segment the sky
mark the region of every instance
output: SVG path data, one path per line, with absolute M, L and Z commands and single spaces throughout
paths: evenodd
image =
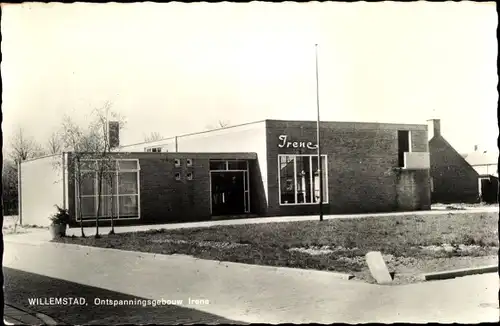
M 88 120 L 90 112 L 108 102 L 128 120 L 121 134 L 122 145 L 144 141 L 144 134 L 158 132 L 165 137 L 206 130 L 207 125 L 223 119 L 235 124 L 267 119 L 300 120 L 316 120 L 315 44 L 318 44 L 319 93 L 321 120 L 425 124 L 427 119 L 440 117 L 443 135 L 460 152 L 472 151 L 475 144 L 485 149 L 495 150 L 498 133 L 497 117 L 498 81 L 496 65 L 498 52 L 496 29 L 498 21 L 494 2 L 418 2 L 293 3 L 179 3 L 95 4 L 27 3 L 2 6 L 2 42 L 3 120 L 2 127 L 5 149 L 19 127 L 42 143 L 58 127 L 65 113 L 83 125 Z

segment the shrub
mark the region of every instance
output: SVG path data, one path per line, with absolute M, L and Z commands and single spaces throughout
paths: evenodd
M 53 214 L 49 218 L 52 222 L 52 224 L 57 225 L 65 225 L 69 224 L 70 220 L 70 216 L 67 209 L 62 208 L 57 205 L 54 206 L 57 208 L 57 213 Z

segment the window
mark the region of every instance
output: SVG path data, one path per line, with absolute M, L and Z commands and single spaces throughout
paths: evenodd
M 139 173 L 140 169 L 138 160 L 85 160 L 81 162 L 81 177 L 80 188 L 77 183 L 75 184 L 76 192 L 76 208 L 78 213 L 81 208 L 82 218 L 87 220 L 95 219 L 96 214 L 99 204 L 99 172 L 102 172 L 101 183 L 101 200 L 98 217 L 106 219 L 112 217 L 116 219 L 125 218 L 139 218 Z M 79 187 L 80 189 L 80 203 L 78 203 L 78 197 Z M 81 220 L 78 215 L 77 220 Z M 99 171 L 99 167 L 103 169 Z
M 430 184 L 431 192 L 434 192 L 434 184 L 433 179 L 434 178 L 430 177 Z
M 225 161 L 215 160 L 211 160 L 210 163 L 210 170 L 227 170 L 227 162 Z
M 118 168 L 120 171 L 124 171 L 129 170 L 134 171 L 138 170 L 138 161 L 134 160 L 126 160 L 128 161 L 123 160 L 122 161 L 118 161 L 118 165 L 117 163 Z
M 407 152 L 411 152 L 411 150 L 410 131 L 406 130 L 399 130 L 398 133 L 398 165 L 399 167 L 403 167 L 405 166 L 404 157 L 404 153 Z
M 175 180 L 181 180 L 181 175 L 178 171 L 176 174 L 175 172 Z
M 192 167 L 193 164 L 192 159 L 188 159 L 186 160 L 186 164 L 188 167 Z
M 175 159 L 174 162 L 175 167 L 180 167 L 181 163 L 180 164 L 180 159 Z
M 320 192 L 320 177 L 318 172 L 319 168 L 318 163 L 318 157 L 314 155 L 278 155 L 279 165 L 279 176 L 278 174 L 280 189 L 280 204 L 284 205 L 291 204 L 311 204 L 319 202 Z M 327 162 L 327 156 L 323 155 L 321 161 L 322 168 L 321 176 L 323 183 L 323 204 L 328 202 Z
M 193 180 L 193 173 L 189 172 L 188 174 L 187 172 L 187 180 Z
M 245 160 L 211 160 L 210 163 L 210 170 L 215 171 L 224 171 L 233 170 L 244 171 L 248 170 L 248 162 Z
M 150 148 L 146 148 L 146 152 L 162 152 L 162 148 L 160 147 L 154 147 Z

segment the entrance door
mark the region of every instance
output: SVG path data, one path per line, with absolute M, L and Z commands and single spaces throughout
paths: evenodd
M 243 214 L 245 211 L 245 200 L 244 177 L 244 172 L 236 171 L 232 172 L 229 171 L 225 172 L 211 172 L 212 207 L 212 215 L 216 216 L 225 215 L 234 215 Z

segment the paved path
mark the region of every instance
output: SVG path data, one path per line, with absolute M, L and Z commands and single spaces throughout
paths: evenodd
M 240 264 L 222 263 L 176 255 L 168 256 L 129 252 L 107 249 L 41 242 L 35 245 L 15 243 L 5 239 L 4 266 L 140 297 L 152 299 L 208 299 L 210 304 L 194 305 L 195 309 L 231 319 L 246 322 L 279 323 L 289 322 L 293 323 L 374 322 L 390 323 L 395 322 L 448 322 L 469 323 L 498 321 L 498 300 L 499 280 L 497 273 L 465 277 L 452 280 L 397 286 L 382 286 L 330 278 L 327 273 L 312 271 L 302 272 L 284 272 L 280 270 Z
M 154 225 L 130 226 L 115 227 L 115 233 L 122 233 L 140 231 L 144 231 L 152 229 L 170 229 L 189 228 L 208 227 L 220 225 L 232 225 L 251 224 L 272 223 L 276 222 L 281 223 L 297 221 L 303 221 L 318 220 L 319 216 L 297 216 L 275 217 L 263 217 L 229 220 L 221 220 L 201 222 L 181 223 L 177 223 Z M 499 212 L 499 208 L 494 206 L 488 207 L 468 208 L 465 210 L 445 210 L 441 209 L 429 211 L 397 212 L 372 214 L 374 213 L 366 214 L 334 215 L 324 216 L 324 220 L 362 218 L 370 217 L 399 216 L 404 216 L 415 215 L 419 216 L 431 214 L 433 215 L 460 214 L 465 214 L 473 212 Z M 79 227 L 68 229 L 67 235 L 71 235 L 79 236 L 82 234 Z M 95 227 L 84 228 L 85 235 L 95 235 Z M 111 229 L 110 227 L 100 227 L 100 234 L 108 234 Z

